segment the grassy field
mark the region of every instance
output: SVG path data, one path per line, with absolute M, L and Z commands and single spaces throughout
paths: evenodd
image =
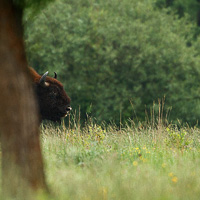
M 151 200 L 200 199 L 200 129 L 185 127 L 179 128 L 175 125 L 161 126 L 163 125 L 151 126 L 145 126 L 135 127 L 134 123 L 119 130 L 114 126 L 105 127 L 90 123 L 84 128 L 76 127 L 69 129 L 62 127 L 57 128 L 49 126 L 42 128 L 42 139 L 47 181 L 53 193 L 52 199 L 59 200 L 73 200 L 77 199 L 85 200 L 112 199 L 114 200 L 145 199 Z M 47 199 L 42 196 L 38 199 Z

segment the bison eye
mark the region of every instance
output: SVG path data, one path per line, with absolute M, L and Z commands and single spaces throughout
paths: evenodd
M 53 91 L 50 93 L 51 98 L 52 97 L 56 97 L 57 96 L 57 92 Z

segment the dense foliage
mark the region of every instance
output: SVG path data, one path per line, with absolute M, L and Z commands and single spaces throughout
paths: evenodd
M 153 106 L 156 111 L 158 99 L 165 98 L 165 102 L 166 114 L 170 109 L 170 120 L 180 119 L 194 124 L 198 121 L 200 114 L 199 89 L 199 75 L 200 71 L 199 64 L 199 38 L 194 39 L 194 31 L 196 31 L 196 24 L 191 21 L 187 16 L 180 17 L 166 9 L 162 5 L 158 6 L 154 0 L 143 0 L 139 1 L 135 0 L 112 0 L 108 1 L 104 0 L 58 0 L 51 4 L 34 17 L 30 15 L 31 9 L 27 10 L 25 18 L 25 26 L 26 30 L 25 35 L 29 64 L 42 74 L 48 70 L 52 75 L 55 70 L 58 74 L 58 79 L 64 83 L 65 88 L 72 100 L 72 107 L 76 110 L 81 110 L 81 119 L 84 120 L 87 114 L 93 116 L 99 121 L 114 121 L 118 124 L 120 120 L 134 119 L 143 120 L 146 115 L 151 115 L 150 111 Z
M 184 15 L 189 14 L 191 19 L 191 20 L 196 21 L 199 26 L 200 24 L 198 24 L 200 19 L 200 1 L 198 0 L 156 0 L 155 3 L 159 8 L 167 8 L 169 7 L 179 15 L 179 17 L 183 17 Z

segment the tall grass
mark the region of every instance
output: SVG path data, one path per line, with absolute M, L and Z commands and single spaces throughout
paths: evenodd
M 200 179 L 199 175 L 200 171 L 200 129 L 174 125 L 163 123 L 163 119 L 154 117 L 153 124 L 144 123 L 137 126 L 132 120 L 120 129 L 114 125 L 110 126 L 98 125 L 91 120 L 82 128 L 77 124 L 78 120 L 70 125 L 70 129 L 64 126 L 58 127 L 48 126 L 42 128 L 42 133 L 43 153 L 45 157 L 47 181 L 53 193 L 52 199 L 60 200 L 75 199 L 85 199 L 89 200 L 102 199 L 146 199 L 151 200 L 160 199 L 199 199 L 200 193 Z M 47 199 L 40 195 L 39 199 Z M 160 110 L 160 117 L 162 111 Z

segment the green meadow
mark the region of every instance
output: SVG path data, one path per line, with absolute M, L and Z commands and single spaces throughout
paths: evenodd
M 47 199 L 58 200 L 76 200 L 90 200 L 111 199 L 116 200 L 129 199 L 168 200 L 199 199 L 200 195 L 200 143 L 200 129 L 195 127 L 191 128 L 186 126 L 179 127 L 176 125 L 162 125 L 158 123 L 157 125 L 143 125 L 137 126 L 132 122 L 119 128 L 114 125 L 110 126 L 98 125 L 92 122 L 88 122 L 83 128 L 75 125 L 69 129 L 64 126 L 57 127 L 53 126 L 43 126 L 41 129 L 41 136 L 47 181 L 52 193 L 51 197 L 39 196 L 39 200 Z

